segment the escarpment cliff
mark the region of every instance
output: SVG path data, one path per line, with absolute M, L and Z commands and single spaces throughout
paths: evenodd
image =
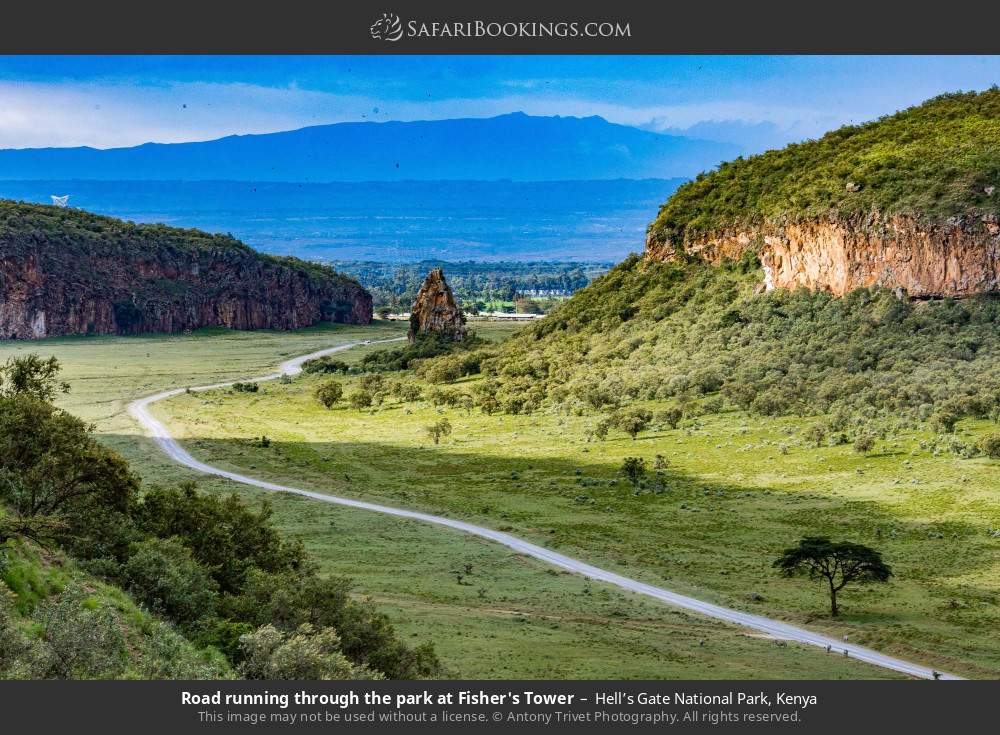
M 897 215 L 884 217 L 875 212 L 869 216 L 839 220 L 834 218 L 748 227 L 734 227 L 689 240 L 679 246 L 652 239 L 647 243 L 646 257 L 662 261 L 675 258 L 681 249 L 686 255 L 695 255 L 717 265 L 726 260 L 738 260 L 749 252 L 757 256 L 764 272 L 764 288 L 827 290 L 839 296 L 858 288 L 877 286 L 903 290 L 915 297 L 965 296 L 1000 289 L 1000 227 L 993 216 L 970 221 L 957 218 L 942 224 L 929 224 L 911 216 Z
M 372 317 L 372 298 L 358 283 L 326 267 L 302 261 L 262 255 L 230 237 L 155 225 L 138 225 L 79 211 L 0 201 L 0 338 L 28 339 L 75 334 L 134 334 L 150 332 L 173 332 L 219 325 L 235 329 L 293 329 L 327 321 L 367 325 Z
M 944 96 L 865 125 L 841 128 L 815 140 L 725 164 L 681 187 L 663 206 L 648 232 L 645 258 L 658 261 L 693 255 L 715 264 L 751 253 L 761 261 L 764 287 L 824 289 L 839 295 L 858 288 L 876 286 L 900 289 L 919 297 L 963 296 L 1000 289 L 1000 89 Z

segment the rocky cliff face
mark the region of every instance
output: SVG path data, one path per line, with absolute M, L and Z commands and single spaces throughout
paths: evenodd
M 463 340 L 467 334 L 464 316 L 456 303 L 450 288 L 445 280 L 442 269 L 437 268 L 430 271 L 417 295 L 416 299 L 411 309 L 410 326 L 408 338 L 412 343 L 418 335 L 435 333 L 457 340 Z
M 144 227 L 87 215 L 78 220 L 66 220 L 66 214 L 49 217 L 45 207 L 24 207 L 22 212 L 0 211 L 0 338 L 28 339 L 73 334 L 135 334 L 149 332 L 175 332 L 209 326 L 222 326 L 237 329 L 294 329 L 326 320 L 357 324 L 369 324 L 372 313 L 372 298 L 359 284 L 322 266 L 262 255 L 231 239 L 162 227 Z
M 847 220 L 834 219 L 744 227 L 735 226 L 680 245 L 651 239 L 647 242 L 646 257 L 655 260 L 672 259 L 681 251 L 716 264 L 725 259 L 738 259 L 749 250 L 758 255 L 764 270 L 764 285 L 767 289 L 803 287 L 828 290 L 838 296 L 860 287 L 879 286 L 905 290 L 909 295 L 919 297 L 963 296 L 1000 289 L 1000 229 L 995 216 L 988 215 L 975 218 L 952 218 L 942 225 L 925 225 L 912 217 L 894 216 L 886 218 L 874 213 L 866 217 Z

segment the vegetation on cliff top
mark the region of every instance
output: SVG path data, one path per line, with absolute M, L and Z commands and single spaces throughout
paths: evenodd
M 836 215 L 847 217 L 870 212 L 912 215 L 934 222 L 966 214 L 996 213 L 1000 205 L 1000 89 L 995 87 L 985 92 L 946 94 L 900 112 L 863 125 L 842 127 L 819 138 L 745 159 L 739 158 L 680 187 L 661 209 L 648 231 L 652 242 L 683 242 L 731 224 L 754 224 L 781 218 L 802 219 Z
M 354 279 L 337 272 L 330 267 L 292 257 L 276 256 L 260 253 L 229 235 L 207 233 L 201 230 L 176 228 L 160 224 L 138 224 L 77 209 L 34 204 L 0 199 L 0 246 L 13 247 L 44 244 L 57 247 L 61 256 L 72 253 L 120 255 L 131 257 L 142 255 L 156 256 L 171 252 L 189 253 L 193 252 L 231 254 L 301 271 L 318 283 L 357 283 Z

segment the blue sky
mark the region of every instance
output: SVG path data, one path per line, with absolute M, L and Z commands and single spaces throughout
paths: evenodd
M 816 136 L 841 124 L 872 119 L 946 91 L 981 89 L 1000 83 L 1000 57 L 939 57 L 459 56 L 76 57 L 0 56 L 0 147 L 88 145 L 103 147 L 210 139 L 234 133 L 260 133 L 342 121 L 431 119 L 487 116 L 515 111 L 541 115 L 599 115 L 615 123 L 740 143 L 752 150 Z

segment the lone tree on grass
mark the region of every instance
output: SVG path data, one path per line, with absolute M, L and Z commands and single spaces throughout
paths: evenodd
M 363 389 L 356 389 L 348 398 L 350 405 L 354 408 L 360 410 L 371 407 L 373 401 L 373 397 L 371 393 Z
M 817 423 L 812 425 L 805 430 L 804 435 L 809 441 L 813 442 L 817 448 L 820 448 L 826 438 L 827 432 L 826 427 L 821 423 Z
M 443 418 L 435 423 L 427 426 L 426 430 L 428 434 L 433 441 L 435 445 L 439 444 L 441 438 L 450 434 L 453 428 L 447 418 Z
M 320 384 L 315 391 L 315 397 L 325 408 L 330 409 L 343 397 L 343 386 L 338 382 L 331 380 Z
M 856 439 L 854 443 L 854 449 L 855 451 L 866 455 L 872 451 L 875 445 L 875 437 L 869 433 L 861 433 Z
M 646 474 L 646 463 L 644 459 L 635 457 L 626 457 L 621 468 L 621 474 L 627 478 L 634 487 L 638 487 L 639 483 L 643 480 Z
M 683 418 L 684 412 L 679 406 L 672 406 L 661 412 L 657 417 L 660 422 L 666 425 L 671 429 L 676 429 Z
M 618 428 L 629 435 L 634 441 L 637 435 L 646 429 L 652 420 L 653 416 L 651 412 L 645 409 L 639 408 L 620 410 L 614 417 L 615 423 Z
M 806 576 L 812 580 L 826 580 L 829 587 L 832 616 L 838 616 L 837 593 L 849 583 L 887 582 L 892 575 L 891 568 L 883 562 L 881 553 L 863 545 L 847 542 L 833 542 L 827 537 L 808 537 L 801 539 L 796 547 L 786 549 L 774 563 L 785 577 Z

